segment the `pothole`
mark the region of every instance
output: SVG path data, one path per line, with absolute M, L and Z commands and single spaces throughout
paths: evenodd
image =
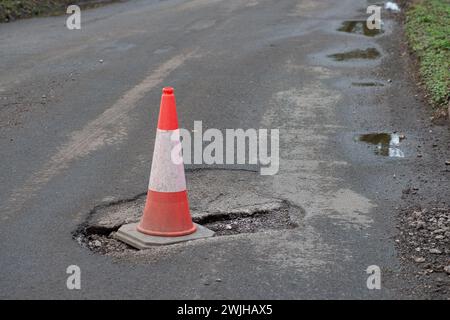
M 374 37 L 382 33 L 384 31 L 377 29 L 369 29 L 365 20 L 347 20 L 342 23 L 341 27 L 336 30 L 339 31 L 349 33 L 358 34 L 370 37 Z
M 303 215 L 303 211 L 300 207 L 296 206 L 285 200 L 261 195 L 251 190 L 249 176 L 254 176 L 254 173 L 242 172 L 238 174 L 230 171 L 194 172 L 187 174 L 188 181 L 191 181 L 189 192 L 190 207 L 193 221 L 215 231 L 215 237 L 229 236 L 241 234 L 249 234 L 271 230 L 282 230 L 293 229 L 299 226 L 299 222 Z M 74 232 L 73 237 L 80 245 L 100 254 L 111 254 L 123 252 L 135 252 L 135 249 L 115 239 L 114 234 L 122 225 L 139 221 L 141 217 L 146 198 L 146 192 L 132 198 L 104 203 L 93 208 L 89 213 L 85 222 Z M 232 191 L 222 192 L 222 184 L 217 184 L 218 180 L 225 184 L 227 180 L 234 184 Z M 208 182 L 216 181 L 214 187 Z
M 342 61 L 354 60 L 359 59 L 366 59 L 373 60 L 379 58 L 381 55 L 379 51 L 375 48 L 368 48 L 364 50 L 358 49 L 346 52 L 331 54 L 326 57 L 328 57 L 333 59 L 333 60 L 341 62 Z
M 388 157 L 397 157 L 404 158 L 404 152 L 400 148 L 401 141 L 406 138 L 402 135 L 395 133 L 370 133 L 368 134 L 359 135 L 357 138 L 358 141 L 374 146 L 373 152 L 377 155 Z
M 293 208 L 286 200 L 274 200 L 269 202 L 257 204 L 245 207 L 240 207 L 228 212 L 223 211 L 202 213 L 192 211 L 193 221 L 215 231 L 215 237 L 221 236 L 261 232 L 267 230 L 275 230 L 292 229 L 298 227 L 298 224 L 293 221 L 290 216 L 290 212 Z M 135 250 L 123 243 L 113 238 L 114 233 L 124 224 L 138 222 L 142 213 L 145 201 L 145 193 L 135 198 L 109 204 L 102 205 L 95 208 L 91 211 L 88 221 L 80 226 L 74 234 L 74 237 L 79 244 L 93 251 L 104 254 L 116 251 Z

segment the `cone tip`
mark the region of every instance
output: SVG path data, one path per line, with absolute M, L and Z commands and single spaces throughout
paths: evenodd
M 163 90 L 163 94 L 168 94 L 170 95 L 174 93 L 174 91 L 173 87 L 164 87 Z

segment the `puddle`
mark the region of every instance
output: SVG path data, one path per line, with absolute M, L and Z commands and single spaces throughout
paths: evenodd
M 334 59 L 336 61 L 345 61 L 359 59 L 369 59 L 371 60 L 379 58 L 381 55 L 379 51 L 375 48 L 369 48 L 364 50 L 358 49 L 342 53 L 338 53 L 329 55 L 327 57 Z
M 352 86 L 363 87 L 383 87 L 384 85 L 383 83 L 377 82 L 352 82 Z
M 370 37 L 374 37 L 378 35 L 383 32 L 382 30 L 374 29 L 372 30 L 368 28 L 365 20 L 358 20 L 356 21 L 348 20 L 343 22 L 341 27 L 336 30 L 338 31 L 357 34 L 358 34 Z
M 372 133 L 370 134 L 366 134 L 358 136 L 358 141 L 367 143 L 375 146 L 374 153 L 377 155 L 388 157 L 397 157 L 404 158 L 404 153 L 400 148 L 400 144 L 403 137 L 399 134 L 383 133 Z
M 250 204 L 225 210 L 199 211 L 194 205 L 191 212 L 194 222 L 202 225 L 216 232 L 214 237 L 261 232 L 265 230 L 277 230 L 292 229 L 299 226 L 291 218 L 292 213 L 302 210 L 284 200 L 266 198 L 260 203 Z M 124 224 L 140 221 L 141 216 L 146 197 L 146 192 L 129 199 L 121 200 L 96 206 L 88 215 L 87 221 L 81 225 L 73 234 L 73 238 L 82 246 L 96 253 L 103 254 L 109 254 L 129 252 L 136 252 L 137 250 L 118 240 L 114 239 L 114 233 Z

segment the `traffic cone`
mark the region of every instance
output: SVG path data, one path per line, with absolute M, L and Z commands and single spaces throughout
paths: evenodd
M 161 102 L 159 118 L 154 151 L 149 185 L 146 203 L 141 221 L 137 227 L 137 230 L 148 235 L 173 237 L 186 235 L 195 232 L 196 228 L 192 221 L 189 208 L 183 162 L 176 164 L 172 158 L 172 150 L 179 148 L 180 142 L 175 98 L 172 88 L 164 88 Z
M 116 234 L 117 238 L 139 249 L 143 249 L 153 245 L 169 244 L 213 236 L 214 232 L 204 227 L 193 223 L 189 208 L 184 169 L 181 153 L 177 156 L 177 151 L 181 151 L 180 137 L 174 92 L 173 88 L 167 86 L 163 91 L 161 100 L 159 117 L 150 177 L 146 202 L 141 220 L 138 224 L 123 225 Z

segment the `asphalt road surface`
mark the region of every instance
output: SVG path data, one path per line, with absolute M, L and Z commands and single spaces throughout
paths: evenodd
M 418 298 L 422 293 L 414 290 L 414 277 L 405 277 L 396 247 L 396 212 L 404 184 L 414 178 L 418 163 L 416 147 L 429 132 L 427 125 L 429 115 L 409 74 L 401 43 L 401 28 L 393 13 L 386 13 L 383 33 L 375 37 L 338 31 L 345 20 L 366 20 L 366 7 L 373 1 L 359 0 L 251 0 L 138 1 L 115 4 L 82 12 L 82 30 L 67 30 L 64 16 L 26 20 L 0 25 L 0 202 L 0 298 L 99 298 L 276 299 L 361 298 Z M 256 188 L 267 196 L 285 200 L 301 209 L 295 215 L 299 228 L 218 237 L 136 254 L 134 258 L 121 258 L 92 252 L 75 241 L 72 235 L 95 205 L 133 197 L 147 189 L 161 90 L 166 85 L 174 86 L 177 98 L 179 119 L 182 127 L 192 129 L 195 121 L 202 121 L 204 128 L 263 128 L 280 130 L 280 170 L 273 176 L 253 175 L 248 184 L 249 192 Z M 375 146 L 358 141 L 358 134 L 403 132 L 407 139 L 399 144 L 404 157 L 391 157 L 378 154 Z M 221 170 L 207 170 L 193 182 L 225 195 L 233 191 L 241 171 L 226 167 Z M 66 269 L 70 264 L 81 267 L 81 290 L 68 290 Z M 366 268 L 373 265 L 379 266 L 382 273 L 381 290 L 368 290 Z M 437 167 L 433 155 L 425 152 L 420 166 L 431 169 Z M 356 56 L 333 56 L 345 52 L 356 52 Z M 445 129 L 438 129 L 442 138 L 449 137 Z

